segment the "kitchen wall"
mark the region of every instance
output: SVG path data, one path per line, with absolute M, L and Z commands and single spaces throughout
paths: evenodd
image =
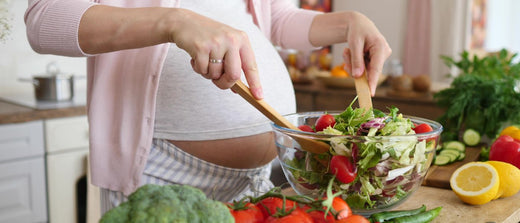
M 0 42 L 0 96 L 24 93 L 22 94 L 32 93 L 33 89 L 30 83 L 18 81 L 21 78 L 30 78 L 31 75 L 44 73 L 48 63 L 54 61 L 60 66 L 62 72 L 69 73 L 80 76 L 85 76 L 85 58 L 74 58 L 50 55 L 41 55 L 34 52 L 29 45 L 25 33 L 25 25 L 23 21 L 23 17 L 28 1 L 20 0 L 9 0 L 10 10 L 12 17 L 12 29 L 10 34 L 5 42 Z M 394 0 L 390 1 L 370 0 L 335 0 L 333 3 L 334 10 L 357 10 L 367 15 L 377 26 L 386 38 L 393 50 L 392 58 L 400 58 L 404 35 L 405 34 L 406 4 L 407 0 Z M 334 64 L 341 64 L 341 53 L 342 49 L 345 45 L 340 44 L 333 47 L 334 60 Z M 85 85 L 84 81 L 76 82 L 77 88 L 84 89 Z M 291 0 L 296 4 L 300 1 L 297 0 Z
M 11 25 L 12 27 L 11 31 L 5 42 L 0 42 L 0 96 L 22 94 L 32 94 L 33 90 L 33 86 L 29 83 L 19 81 L 20 78 L 30 78 L 32 75 L 45 73 L 46 65 L 54 60 L 57 63 L 63 73 L 71 73 L 78 76 L 85 76 L 86 62 L 86 58 L 76 58 L 48 55 L 41 55 L 34 52 L 29 45 L 25 32 L 25 25 L 23 20 L 24 12 L 27 7 L 28 1 L 24 0 L 8 0 L 9 10 L 12 17 Z M 85 89 L 85 80 L 75 81 L 75 87 L 80 90 Z
M 404 39 L 406 34 L 407 4 L 408 0 L 394 0 L 390 1 L 372 0 L 333 0 L 333 11 L 351 10 L 360 12 L 366 15 L 370 19 L 372 20 L 386 39 L 392 49 L 392 54 L 389 59 L 398 59 L 402 60 L 402 53 L 404 45 Z M 338 64 L 342 63 L 342 59 L 341 54 L 346 44 L 338 44 L 333 46 L 333 64 Z

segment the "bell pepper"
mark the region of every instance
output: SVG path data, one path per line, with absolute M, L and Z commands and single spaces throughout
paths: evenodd
M 504 134 L 498 137 L 492 144 L 490 150 L 489 156 L 489 160 L 501 161 L 509 163 L 515 166 L 520 169 L 520 142 L 516 140 L 512 137 Z
M 499 135 L 500 136 L 506 135 L 510 136 L 514 139 L 518 141 L 520 141 L 520 128 L 519 128 L 515 126 L 509 126 L 505 128 L 504 128 Z

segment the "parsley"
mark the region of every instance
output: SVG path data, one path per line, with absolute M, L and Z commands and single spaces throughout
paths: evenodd
M 468 128 L 473 128 L 483 135 L 493 138 L 497 135 L 502 126 L 508 122 L 515 123 L 520 123 L 520 64 L 512 62 L 516 54 L 509 56 L 507 50 L 501 50 L 498 55 L 491 55 L 481 58 L 475 57 L 469 59 L 469 53 L 465 50 L 461 55 L 461 61 L 456 61 L 449 57 L 442 56 L 442 58 L 448 67 L 455 66 L 462 72 L 456 77 L 455 77 L 449 88 L 440 91 L 433 96 L 436 101 L 438 106 L 445 108 L 445 113 L 437 120 L 443 125 L 444 129 L 442 136 L 443 140 L 449 140 L 456 139 L 462 130 Z

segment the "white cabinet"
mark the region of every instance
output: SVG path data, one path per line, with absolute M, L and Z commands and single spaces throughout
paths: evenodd
M 43 135 L 43 125 L 42 121 L 34 121 L 25 123 L 0 125 L 0 223 L 25 222 L 47 222 L 46 192 Z
M 78 195 L 82 195 L 77 189 L 78 183 L 86 183 L 79 180 L 86 176 L 87 168 L 87 161 L 89 141 L 88 140 L 88 124 L 86 116 L 73 117 L 45 120 L 45 133 L 47 169 L 48 202 L 49 208 L 49 221 L 53 223 L 70 223 L 77 222 L 78 214 Z

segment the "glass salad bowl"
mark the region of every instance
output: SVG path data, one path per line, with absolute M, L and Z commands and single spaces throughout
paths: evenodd
M 348 123 L 338 124 L 336 121 L 336 126 L 343 125 L 344 131 L 354 131 L 355 134 L 345 135 L 335 130 L 327 129 L 319 133 L 294 130 L 272 124 L 275 135 L 275 141 L 278 151 L 278 156 L 284 173 L 288 181 L 296 193 L 316 198 L 324 196 L 328 185 L 332 183 L 332 192 L 342 192 L 341 197 L 346 200 L 354 213 L 368 216 L 374 213 L 392 209 L 407 199 L 421 184 L 434 158 L 442 127 L 438 122 L 421 118 L 381 112 L 385 117 L 364 119 L 372 121 L 364 122 L 358 117 L 342 117 L 347 118 Z M 283 116 L 296 126 L 306 125 L 313 126 L 318 118 L 325 114 L 330 114 L 337 118 L 340 113 L 344 116 L 346 112 L 306 112 Z M 320 154 L 308 152 L 302 149 L 298 143 L 293 137 L 305 138 L 322 141 L 330 145 L 329 151 Z M 423 123 L 428 124 L 431 128 L 429 132 L 415 133 L 414 128 Z M 349 127 L 349 125 L 362 127 L 357 129 Z M 351 111 L 347 116 L 352 115 L 357 112 Z

